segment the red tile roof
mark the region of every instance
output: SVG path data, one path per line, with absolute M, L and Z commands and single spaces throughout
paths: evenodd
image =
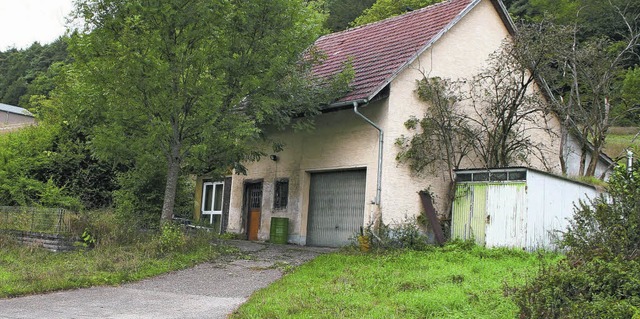
M 343 67 L 344 63 L 350 59 L 355 72 L 355 77 L 351 84 L 352 90 L 336 102 L 346 102 L 372 98 L 376 94 L 393 79 L 393 77 L 452 25 L 456 22 L 458 17 L 464 14 L 471 3 L 477 4 L 478 0 L 447 0 L 440 3 L 385 20 L 340 32 L 326 35 L 318 39 L 315 44 L 318 49 L 326 54 L 326 58 L 322 64 L 314 68 L 314 72 L 317 76 L 325 77 L 338 73 Z

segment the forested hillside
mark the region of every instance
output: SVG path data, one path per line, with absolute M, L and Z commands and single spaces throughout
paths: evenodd
M 29 100 L 32 95 L 46 95 L 54 88 L 49 70 L 53 63 L 66 61 L 68 56 L 67 51 L 67 46 L 64 38 L 60 38 L 52 43 L 42 45 L 36 42 L 26 49 L 20 50 L 14 48 L 0 53 L 0 103 L 19 106 L 25 108 L 30 108 Z

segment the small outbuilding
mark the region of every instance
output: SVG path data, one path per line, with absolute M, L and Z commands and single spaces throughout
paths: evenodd
M 522 248 L 527 250 L 544 249 L 553 249 L 555 235 L 566 228 L 573 216 L 574 206 L 579 201 L 598 196 L 598 191 L 593 186 L 530 168 L 520 167 L 497 169 L 468 169 L 456 171 L 456 190 L 452 213 L 451 238 L 474 239 L 477 244 L 493 247 L 505 247 Z
M 35 124 L 35 119 L 34 115 L 27 110 L 19 107 L 6 104 L 0 103 L 0 133 L 10 131 Z

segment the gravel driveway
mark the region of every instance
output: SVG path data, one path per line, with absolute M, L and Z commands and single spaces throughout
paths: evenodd
M 216 262 L 199 264 L 195 267 L 116 287 L 97 287 L 0 300 L 0 318 L 193 318 L 224 318 L 246 300 L 254 291 L 267 286 L 282 276 L 282 269 L 291 266 L 297 266 L 316 257 L 320 254 L 335 251 L 328 248 L 317 248 L 288 245 L 278 245 L 235 240 L 224 242 L 239 248 L 242 253 L 238 256 L 226 257 Z

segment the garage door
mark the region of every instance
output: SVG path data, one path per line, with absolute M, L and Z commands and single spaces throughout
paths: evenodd
M 356 170 L 354 171 L 344 171 L 311 174 L 309 206 L 309 213 L 307 233 L 307 245 L 316 246 L 338 247 L 350 244 L 350 239 L 359 232 L 364 220 L 364 214 L 366 179 L 366 170 Z

